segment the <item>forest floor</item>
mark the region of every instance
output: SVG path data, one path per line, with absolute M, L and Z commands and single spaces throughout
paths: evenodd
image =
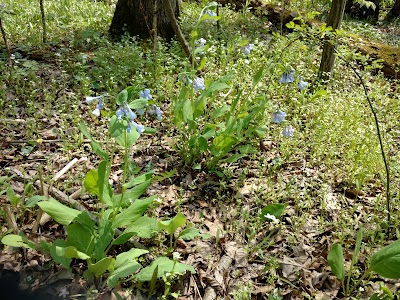
M 321 45 L 314 41 L 298 41 L 280 62 L 270 63 L 279 55 L 267 53 L 267 49 L 283 50 L 288 41 L 297 39 L 294 32 L 279 36 L 271 34 L 271 24 L 246 12 L 233 12 L 227 8 L 221 9 L 221 29 L 207 23 L 197 27 L 195 23 L 202 7 L 192 3 L 184 3 L 182 27 L 188 37 L 194 27 L 211 45 L 206 54 L 210 56 L 203 76 L 217 79 L 230 70 L 236 77 L 231 84 L 247 92 L 260 63 L 265 65 L 267 74 L 254 94 L 267 94 L 269 108 L 265 111 L 265 123 L 278 108 L 287 112 L 289 122 L 296 130 L 292 137 L 283 137 L 281 124 L 270 124 L 266 136 L 251 143 L 256 151 L 232 163 L 221 163 L 214 172 L 185 166 L 179 146 L 183 135 L 174 124 L 173 100 L 179 93 L 179 74 L 185 71 L 184 55 L 177 43 L 160 43 L 154 58 L 151 42 L 128 39 L 115 44 L 108 40 L 106 31 L 114 9 L 102 3 L 70 0 L 67 4 L 49 4 L 49 42 L 42 45 L 37 8 L 24 9 L 27 4 L 8 3 L 16 11 L 18 18 L 8 17 L 5 22 L 13 55 L 13 67 L 8 64 L 5 51 L 1 58 L 0 104 L 1 172 L 0 189 L 2 237 L 9 233 L 23 232 L 31 241 L 66 239 L 65 227 L 42 214 L 38 208 L 26 206 L 26 201 L 37 195 L 46 194 L 67 205 L 77 200 L 87 211 L 96 212 L 96 200 L 83 187 L 84 175 L 101 161 L 93 152 L 88 141 L 78 130 L 82 120 L 103 148 L 114 152 L 109 182 L 117 191 L 122 188 L 123 150 L 112 147 L 108 132 L 108 120 L 115 112 L 117 106 L 109 100 L 99 118 L 92 114 L 94 106 L 85 102 L 85 97 L 108 93 L 112 99 L 127 86 L 148 87 L 164 114 L 161 122 L 149 117 L 140 121 L 157 130 L 154 134 L 142 134 L 130 151 L 129 171 L 136 175 L 152 169 L 155 176 L 170 175 L 151 183 L 144 196 L 158 195 L 160 203 L 147 214 L 160 219 L 170 218 L 180 212 L 207 237 L 187 241 L 177 239 L 174 250 L 181 255 L 180 262 L 193 266 L 196 272 L 172 281 L 171 291 L 178 293 L 181 299 L 345 299 L 343 284 L 332 273 L 326 257 L 335 242 L 343 244 L 347 271 L 356 245 L 357 232 L 364 227 L 361 252 L 349 279 L 354 299 L 368 299 L 385 285 L 394 293 L 400 292 L 399 280 L 384 279 L 374 274 L 357 282 L 368 266 L 371 254 L 399 238 L 400 136 L 400 86 L 398 80 L 387 79 L 364 63 L 367 59 L 353 52 L 377 111 L 391 172 L 391 225 L 387 221 L 385 173 L 373 118 L 357 77 L 339 60 L 328 88 L 312 85 L 315 81 Z M 84 263 L 74 259 L 70 270 L 62 268 L 47 255 L 28 249 L 2 246 L 0 260 L 0 280 L 8 283 L 0 285 L 0 293 L 9 288 L 10 300 L 22 296 L 10 288 L 17 280 L 20 288 L 34 291 L 36 299 L 117 299 L 101 279 L 91 284 L 83 279 Z M 349 20 L 344 27 L 377 42 L 392 44 L 399 26 L 373 26 Z M 286 66 L 292 66 L 311 84 L 305 92 L 280 86 L 277 80 Z M 146 299 L 150 284 L 127 281 L 113 289 L 124 299 Z M 143 264 L 167 251 L 168 241 L 164 235 L 136 242 L 151 252 Z M 278 203 L 284 204 L 284 210 L 277 223 L 265 221 L 259 214 L 264 206 Z M 241 53 L 229 54 L 229 46 L 238 42 L 238 35 L 255 44 L 255 49 L 247 58 Z M 156 286 L 156 296 L 162 295 L 166 286 L 161 279 Z M 113 255 L 128 250 L 129 245 L 111 249 Z M 353 49 L 341 49 L 350 57 Z M 58 173 L 71 163 L 66 173 Z M 64 14 L 63 21 L 54 17 Z M 19 205 L 9 205 L 17 199 Z

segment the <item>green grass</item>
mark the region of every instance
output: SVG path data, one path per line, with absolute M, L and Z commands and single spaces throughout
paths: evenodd
M 199 37 L 205 38 L 210 47 L 206 54 L 208 60 L 202 75 L 208 80 L 216 80 L 230 73 L 234 75 L 231 86 L 242 91 L 244 96 L 250 93 L 253 76 L 260 66 L 266 67 L 263 79 L 245 104 L 249 106 L 264 98 L 267 104 L 262 121 L 269 126 L 264 142 L 271 142 L 267 152 L 258 152 L 235 163 L 222 165 L 223 178 L 210 177 L 211 184 L 205 190 L 197 189 L 197 182 L 204 183 L 204 172 L 195 173 L 192 187 L 180 186 L 180 181 L 191 171 L 182 169 L 177 154 L 180 138 L 172 122 L 174 114 L 171 104 L 179 92 L 179 75 L 187 66 L 186 59 L 178 43 L 174 41 L 168 44 L 161 40 L 155 54 L 150 42 L 128 37 L 115 44 L 106 37 L 114 7 L 95 1 L 45 1 L 50 46 L 41 44 L 41 22 L 38 1 L 5 1 L 18 16 L 6 16 L 4 23 L 13 50 L 23 55 L 37 49 L 55 54 L 54 58 L 47 62 L 31 60 L 17 54 L 11 76 L 3 55 L 0 65 L 0 114 L 2 138 L 21 140 L 47 139 L 53 135 L 64 142 L 50 149 L 42 148 L 48 154 L 46 168 L 50 179 L 70 158 L 89 155 L 87 145 L 82 142 L 78 129 L 79 122 L 84 121 L 105 147 L 105 120 L 117 110 L 113 100 L 106 103 L 104 114 L 99 120 L 90 114 L 94 107 L 85 103 L 84 97 L 107 93 L 114 98 L 124 87 L 132 85 L 139 91 L 145 87 L 151 89 L 155 101 L 165 112 L 162 124 L 144 120 L 146 125 L 156 127 L 158 132 L 139 141 L 137 151 L 131 155 L 141 168 L 151 161 L 160 173 L 171 166 L 179 168 L 179 182 L 175 182 L 179 195 L 179 210 L 188 212 L 190 204 L 204 199 L 218 207 L 225 207 L 227 214 L 221 217 L 230 239 L 243 241 L 253 255 L 249 260 L 273 265 L 273 257 L 293 256 L 292 250 L 309 230 L 323 231 L 333 226 L 328 241 L 342 241 L 348 251 L 352 251 L 356 230 L 361 222 L 366 228 L 366 248 L 381 246 L 385 243 L 386 209 L 384 187 L 384 169 L 374 122 L 360 83 L 354 73 L 340 60 L 336 61 L 335 71 L 325 93 L 319 97 L 314 96 L 322 87 L 315 86 L 315 91 L 298 92 L 297 84 L 283 85 L 278 80 L 287 67 L 293 67 L 296 74 L 312 84 L 316 79 L 321 51 L 317 43 L 311 40 L 299 40 L 285 48 L 297 34 L 289 34 L 284 37 L 272 37 L 265 28 L 264 21 L 255 17 L 249 12 L 235 12 L 221 7 L 220 31 L 214 23 L 203 23 L 196 28 Z M 400 141 L 400 95 L 399 82 L 374 75 L 360 69 L 379 119 L 386 152 L 390 162 L 394 227 L 398 227 L 400 221 L 398 212 L 400 177 L 400 155 L 398 149 Z M 269 203 L 286 203 L 285 221 L 279 225 L 286 245 L 271 241 L 253 253 L 250 249 L 262 241 L 262 232 L 274 228 L 269 224 L 260 225 L 258 214 L 261 208 Z M 183 32 L 188 37 L 195 26 L 201 7 L 194 2 L 184 2 L 181 19 Z M 395 43 L 394 38 L 355 22 L 346 22 L 344 28 L 383 42 Z M 82 175 L 85 170 L 80 170 L 76 176 L 65 180 L 59 189 L 68 190 L 81 185 Z M 239 282 L 239 289 L 231 295 L 236 299 L 251 299 L 252 287 Z M 285 111 L 287 116 L 283 124 L 271 124 L 271 115 L 278 109 Z M 256 45 L 249 56 L 245 56 L 236 45 L 245 40 Z M 349 200 L 341 187 L 353 188 L 363 193 L 359 200 Z M 36 169 L 39 164 L 26 162 L 17 152 L 14 165 Z M 220 94 L 215 99 L 215 106 L 232 102 L 234 94 L 224 97 Z M 291 125 L 296 130 L 292 138 L 283 137 L 281 133 L 284 125 Z M 257 187 L 243 197 L 240 190 L 254 179 Z M 16 118 L 27 120 L 25 125 L 15 125 L 7 120 Z M 278 278 L 272 273 L 265 272 L 270 285 Z M 319 242 L 313 237 L 306 242 L 312 247 Z M 88 168 L 97 162 L 92 156 Z M 351 49 L 342 48 L 343 55 L 349 53 Z M 173 158 L 170 166 L 167 162 L 168 158 Z M 250 245 L 249 237 L 256 240 Z

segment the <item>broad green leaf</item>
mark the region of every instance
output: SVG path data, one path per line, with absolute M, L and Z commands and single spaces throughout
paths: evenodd
M 204 67 L 207 61 L 207 57 L 205 55 L 201 60 L 197 68 L 198 71 L 202 70 Z M 203 49 L 200 49 L 196 48 L 195 52 L 202 52 L 206 51 L 207 48 L 208 50 L 208 46 L 204 46 L 206 47 L 198 47 Z
M 374 254 L 371 258 L 370 270 L 376 272 L 381 276 L 387 278 L 396 279 L 400 278 L 400 239 L 383 248 Z
M 201 234 L 199 229 L 192 227 L 188 227 L 190 228 L 186 228 L 179 233 L 179 238 L 181 238 L 184 240 L 191 240 L 197 237 L 209 238 L 208 237 L 210 236 L 202 234 Z
M 126 252 L 124 252 L 116 256 L 116 259 L 114 267 L 116 269 L 121 267 L 127 263 L 134 261 L 140 256 L 149 252 L 148 250 L 133 248 Z
M 152 179 L 153 173 L 154 175 L 154 170 L 148 172 L 134 178 L 127 183 L 123 184 L 123 188 L 129 189 L 136 185 L 143 183 L 151 179 Z
M 193 120 L 193 110 L 192 103 L 190 99 L 185 99 L 183 104 L 182 113 L 183 120 L 186 122 L 189 120 Z
M 117 137 L 123 134 L 126 129 L 123 123 L 119 120 L 118 119 L 116 115 L 115 115 L 111 117 L 110 121 L 109 130 L 111 137 Z
M 123 133 L 123 134 L 120 135 L 116 137 L 115 138 L 116 143 L 120 146 L 124 148 L 126 147 L 129 148 L 135 143 L 140 136 L 140 135 L 136 130 L 132 130 L 128 133 L 125 129 Z
M 69 246 L 65 247 L 61 246 L 55 246 L 55 250 L 58 256 L 64 257 L 67 258 L 73 258 L 85 260 L 90 258 L 90 256 L 85 253 L 82 252 L 77 250 L 74 246 Z
M 107 271 L 113 272 L 114 268 L 115 259 L 111 257 L 106 257 L 94 264 L 92 264 L 89 260 L 88 263 L 88 267 L 89 271 L 93 273 L 95 277 L 98 277 L 105 273 Z
M 118 105 L 121 105 L 128 100 L 128 93 L 127 89 L 122 90 L 117 96 L 117 100 L 116 101 Z
M 95 243 L 95 247 L 93 251 L 93 256 L 92 258 L 97 261 L 101 259 L 105 256 L 105 251 L 111 242 L 114 236 L 114 230 L 112 229 L 112 225 L 110 220 L 104 216 L 103 217 L 99 222 L 98 229 L 98 236 Z
M 177 172 L 176 169 L 174 169 L 167 172 L 162 173 L 158 175 L 153 176 L 152 178 L 152 182 L 157 182 L 173 177 L 176 173 Z
M 98 183 L 100 200 L 108 205 L 112 205 L 112 200 L 111 200 L 113 193 L 113 192 L 108 180 L 109 174 L 108 175 L 107 162 L 103 161 L 99 164 L 98 169 Z
M 57 254 L 57 249 L 58 247 L 62 247 L 62 248 L 66 246 L 66 241 L 59 239 L 57 239 L 50 247 L 50 252 L 51 256 L 56 263 L 61 264 L 64 268 L 69 269 L 72 259 L 73 258 L 67 258 L 63 256 Z
M 17 206 L 20 202 L 20 197 L 16 196 L 16 195 L 13 189 L 10 184 L 9 184 L 7 188 L 6 193 L 8 199 L 13 206 Z
M 223 105 L 223 106 L 214 111 L 210 118 L 212 120 L 217 118 L 226 114 L 226 112 L 230 111 L 231 107 L 230 105 Z
M 133 274 L 142 267 L 138 262 L 134 261 L 129 261 L 131 262 L 127 262 L 124 265 L 117 268 L 111 273 L 107 279 L 107 285 L 111 288 L 113 288 L 118 285 L 120 277 L 121 278 L 123 278 L 129 276 Z
M 276 203 L 274 204 L 270 204 L 262 208 L 261 214 L 260 216 L 263 221 L 267 220 L 268 219 L 264 216 L 268 214 L 275 216 L 276 218 L 280 218 L 283 213 L 285 206 L 284 204 Z
M 134 100 L 129 103 L 129 107 L 132 109 L 136 109 L 143 108 L 147 105 L 148 105 L 148 100 L 144 99 L 137 99 L 135 100 Z
M 67 226 L 67 246 L 71 246 L 75 247 L 79 251 L 91 255 L 95 245 L 95 238 L 93 229 L 91 230 L 86 227 L 78 223 L 74 223 Z
M 316 92 L 311 96 L 311 100 L 314 100 L 320 97 L 326 96 L 327 94 L 326 90 L 320 89 L 322 90 L 319 90 Z
M 82 213 L 81 211 L 74 209 L 62 204 L 55 200 L 51 198 L 47 201 L 42 201 L 38 203 L 38 206 L 45 212 L 49 215 L 57 222 L 62 225 L 68 225 Z
M 126 228 L 126 231 L 134 232 L 136 236 L 140 237 L 141 238 L 150 238 L 154 236 L 154 234 L 158 232 L 157 220 L 147 216 L 143 216 L 141 217 Z
M 26 207 L 31 208 L 37 205 L 38 202 L 42 201 L 46 201 L 48 198 L 44 196 L 39 195 L 35 195 L 28 199 L 25 204 Z
M 201 151 L 207 151 L 208 147 L 208 143 L 206 139 L 202 136 L 199 136 L 197 140 L 199 147 Z
M 361 244 L 363 236 L 364 228 L 361 226 L 358 231 L 357 233 L 356 244 L 352 259 L 352 264 L 354 265 L 356 264 L 358 260 L 358 256 L 361 246 Z
M 345 276 L 344 265 L 344 260 L 342 246 L 338 243 L 337 243 L 332 246 L 327 258 L 329 266 L 331 267 L 333 273 L 339 280 L 343 280 Z
M 19 235 L 11 234 L 4 236 L 1 241 L 4 245 L 7 245 L 13 247 L 20 247 L 32 249 L 36 249 L 35 245 L 31 242 Z
M 152 278 L 154 270 L 158 267 L 157 278 L 161 278 L 163 276 L 167 273 L 175 273 L 183 275 L 187 270 L 193 274 L 197 273 L 192 266 L 173 261 L 166 257 L 159 257 L 151 263 L 151 265 L 141 270 L 135 277 L 138 281 L 143 282 L 150 281 Z
M 140 218 L 148 207 L 154 200 L 157 196 L 156 195 L 142 200 L 140 199 L 135 200 L 131 205 L 116 216 L 113 222 L 112 226 L 114 229 L 123 226 L 129 225 L 131 224 Z
M 171 235 L 173 235 L 176 230 L 180 227 L 186 224 L 186 218 L 182 213 L 178 213 L 175 217 L 169 220 L 163 221 L 159 221 L 158 224 L 159 229 L 162 229 L 166 231 Z
M 253 78 L 253 86 L 257 84 L 259 82 L 263 75 L 264 67 L 261 67 L 256 73 Z
M 141 196 L 144 194 L 148 187 L 151 183 L 151 179 L 150 179 L 138 185 L 133 188 L 129 189 L 124 193 L 123 197 L 123 201 L 122 202 L 124 207 L 129 202 L 137 200 Z

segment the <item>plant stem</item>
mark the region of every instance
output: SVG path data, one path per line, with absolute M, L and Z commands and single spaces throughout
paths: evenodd
M 348 290 L 348 292 L 345 296 L 351 295 L 354 291 L 359 285 L 370 273 L 369 269 L 367 270 L 366 270 L 362 276 L 353 286 L 349 292 Z
M 0 19 L 0 28 L 5 45 L 6 49 L 8 54 L 9 62 L 12 66 L 13 63 L 11 57 L 11 52 L 6 35 L 5 29 L 4 29 L 1 18 Z

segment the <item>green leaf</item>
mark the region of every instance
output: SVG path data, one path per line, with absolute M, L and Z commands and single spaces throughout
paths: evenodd
M 120 146 L 124 148 L 126 147 L 129 148 L 135 143 L 140 136 L 140 135 L 136 130 L 132 130 L 128 133 L 125 128 L 124 131 L 124 133 L 116 137 L 115 138 L 116 143 Z M 126 131 L 126 136 L 125 134 Z
M 138 199 L 134 201 L 131 205 L 116 216 L 113 222 L 112 227 L 115 228 L 132 224 L 134 222 L 140 218 L 148 207 L 154 200 L 157 196 L 155 195 L 148 198 L 141 200 Z
M 78 223 L 74 223 L 67 226 L 67 232 L 68 236 L 67 241 L 67 246 L 71 246 L 75 247 L 79 251 L 91 255 L 95 245 L 95 238 L 93 228 L 91 230 L 86 227 Z
M 221 107 L 214 111 L 210 118 L 212 120 L 217 118 L 226 114 L 226 112 L 230 111 L 231 107 L 230 105 L 225 105 Z
M 115 259 L 111 257 L 106 257 L 94 264 L 92 264 L 89 260 L 88 263 L 88 268 L 90 272 L 94 274 L 95 277 L 98 277 L 102 275 L 107 271 L 113 272 L 114 268 Z
M 261 67 L 256 73 L 253 78 L 253 86 L 254 86 L 259 82 L 263 75 L 264 67 Z
M 17 206 L 20 202 L 20 197 L 16 196 L 16 195 L 13 189 L 10 184 L 9 184 L 7 188 L 6 193 L 8 199 L 13 206 Z
M 268 214 L 275 216 L 277 219 L 281 217 L 283 213 L 285 206 L 284 204 L 276 203 L 274 204 L 270 204 L 262 208 L 261 214 L 260 216 L 263 221 L 264 221 L 268 219 L 264 216 Z
M 152 278 L 154 270 L 158 267 L 157 278 L 161 278 L 163 276 L 167 273 L 175 273 L 183 275 L 187 270 L 193 274 L 197 273 L 192 266 L 173 261 L 166 257 L 159 257 L 151 263 L 151 265 L 141 270 L 135 277 L 138 281 L 143 282 L 150 281 Z
M 358 231 L 357 233 L 356 244 L 352 259 L 352 264 L 354 265 L 356 264 L 358 260 L 358 256 L 361 246 L 361 244 L 363 236 L 364 228 L 361 226 Z
M 119 281 L 119 279 L 125 277 L 129 276 L 133 274 L 142 267 L 138 262 L 134 261 L 130 261 L 123 265 L 123 266 L 119 267 L 111 273 L 107 279 L 107 285 L 111 288 L 113 288 L 118 285 Z
M 376 272 L 381 276 L 387 278 L 396 279 L 400 278 L 400 239 L 383 248 L 374 254 L 371 258 L 370 270 Z
M 158 232 L 157 220 L 147 216 L 143 216 L 134 222 L 129 226 L 128 226 L 124 232 L 134 232 L 136 236 L 140 237 L 141 238 L 150 238 L 154 236 L 154 234 Z
M 148 106 L 148 100 L 144 99 L 137 99 L 133 101 L 128 104 L 131 109 L 135 109 L 144 108 L 147 104 Z
M 191 240 L 197 237 L 209 238 L 209 235 L 203 234 L 201 234 L 199 229 L 192 227 L 188 227 L 190 228 L 186 228 L 179 233 L 179 238 L 181 238 L 184 240 Z
M 122 122 L 119 120 L 118 119 L 116 115 L 115 115 L 111 117 L 110 121 L 109 130 L 111 137 L 117 137 L 123 134 L 126 129 Z
M 331 267 L 333 273 L 339 280 L 343 280 L 345 276 L 344 265 L 344 260 L 342 246 L 338 243 L 337 243 L 332 246 L 327 258 L 329 266 Z
M 38 203 L 38 206 L 45 212 L 49 215 L 57 222 L 62 225 L 68 225 L 82 213 L 81 211 L 74 209 L 71 208 L 60 203 L 51 197 L 48 201 L 42 201 Z
M 207 57 L 206 56 L 202 57 L 202 58 L 197 68 L 198 71 L 202 70 L 204 67 L 207 61 Z M 201 52 L 206 50 L 206 48 L 209 48 L 207 47 L 200 47 L 205 49 L 197 49 L 195 51 Z
M 57 248 L 60 247 L 65 247 L 66 245 L 66 241 L 59 239 L 57 239 L 50 247 L 50 252 L 51 256 L 55 262 L 62 265 L 65 269 L 69 269 L 72 259 L 73 258 L 67 258 L 63 256 L 58 255 L 57 252 Z
M 123 200 L 122 202 L 125 207 L 128 202 L 129 201 L 134 201 L 136 200 L 145 193 L 148 187 L 151 183 L 151 179 L 150 179 L 126 191 L 123 196 Z
M 42 201 L 46 201 L 48 198 L 44 196 L 39 195 L 35 195 L 28 199 L 25 204 L 26 207 L 31 208 L 36 206 L 38 202 Z
M 159 221 L 158 224 L 159 229 L 162 229 L 166 231 L 171 235 L 173 235 L 176 230 L 180 227 L 186 224 L 186 218 L 182 213 L 178 213 L 175 217 L 169 220 L 163 221 Z
M 112 225 L 111 220 L 109 220 L 105 213 L 102 218 L 99 222 L 98 229 L 98 237 L 96 240 L 92 258 L 97 261 L 98 260 L 102 259 L 105 255 L 106 253 L 104 252 L 107 248 L 111 242 L 114 236 L 114 230 L 112 229 Z
M 68 258 L 73 258 L 85 260 L 90 258 L 90 256 L 85 253 L 82 252 L 77 250 L 74 246 L 69 246 L 65 247 L 61 246 L 55 246 L 55 250 L 58 256 Z
M 4 236 L 1 241 L 4 245 L 7 245 L 13 247 L 20 247 L 32 249 L 36 249 L 36 248 L 35 244 L 29 241 L 26 237 L 21 237 L 23 236 L 13 234 L 9 234 L 9 235 Z
M 123 184 L 123 188 L 129 189 L 136 185 L 143 183 L 151 179 L 152 179 L 153 173 L 154 175 L 154 170 L 148 172 L 134 178 L 127 183 Z
M 116 256 L 116 259 L 114 267 L 116 269 L 121 267 L 127 263 L 134 261 L 136 261 L 136 258 L 140 257 L 140 256 L 150 252 L 148 250 L 133 248 L 126 252 L 124 252 Z
M 118 105 L 121 105 L 128 100 L 128 93 L 127 89 L 122 90 L 117 96 L 117 100 L 116 101 Z
M 190 99 L 185 99 L 183 104 L 182 113 L 183 120 L 186 122 L 189 120 L 193 120 L 193 110 L 192 103 Z
M 83 135 L 91 141 L 91 147 L 94 153 L 100 157 L 107 161 L 108 159 L 108 155 L 94 139 L 92 138 L 85 125 L 83 122 L 80 122 L 80 124 L 79 128 Z

